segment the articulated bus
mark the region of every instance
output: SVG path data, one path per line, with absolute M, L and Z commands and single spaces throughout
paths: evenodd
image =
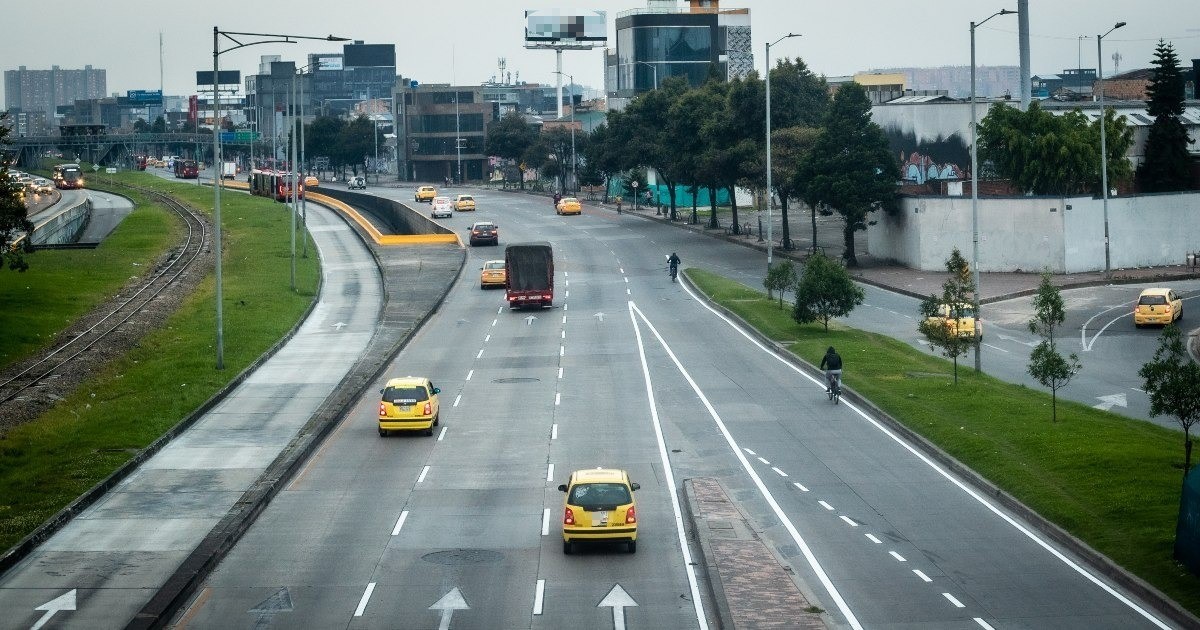
M 176 159 L 174 162 L 174 174 L 176 178 L 193 179 L 198 178 L 198 163 L 193 160 Z
M 291 187 L 291 174 L 285 172 L 255 169 L 251 173 L 249 181 L 251 194 L 273 198 L 277 201 L 284 202 L 290 200 L 292 192 Z M 297 198 L 304 198 L 304 187 L 302 181 L 297 180 Z
M 67 164 L 61 164 L 54 167 L 54 178 L 55 186 L 59 189 L 78 189 L 84 187 L 84 181 L 81 168 L 78 164 L 72 163 Z

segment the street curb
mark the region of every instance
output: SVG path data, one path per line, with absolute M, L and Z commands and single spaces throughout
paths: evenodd
M 731 629 L 735 628 L 713 551 L 708 528 L 701 520 L 701 515 L 693 507 L 695 500 L 693 484 L 691 479 L 683 479 L 682 508 L 686 512 L 694 536 L 700 548 L 703 559 L 703 566 L 713 613 L 716 617 L 716 629 Z
M 457 272 L 428 310 L 397 338 L 389 343 L 386 352 L 366 352 L 347 373 L 305 425 L 222 519 L 213 528 L 126 626 L 130 630 L 166 627 L 187 603 L 190 597 L 248 530 L 273 499 L 287 484 L 308 458 L 346 417 L 367 384 L 381 375 L 395 356 L 404 348 L 414 335 L 441 307 L 465 267 L 466 253 L 461 248 Z M 370 251 L 381 274 L 381 283 L 387 288 L 386 274 L 378 253 L 359 228 L 337 213 L 354 231 Z M 382 339 L 384 334 L 378 327 L 367 347 Z M 381 315 L 385 314 L 393 299 L 389 296 L 381 307 Z
M 1186 628 L 1200 628 L 1200 619 L 1148 583 L 1128 571 L 1008 494 L 940 448 L 843 384 L 841 397 L 862 407 L 878 420 L 946 468 L 950 472 L 1032 525 L 1049 539 L 1076 554 L 1090 568 L 1105 576 L 1168 618 Z M 684 272 L 680 277 L 713 308 L 740 326 L 744 331 L 806 373 L 820 381 L 825 376 L 822 371 L 760 332 L 736 314 L 713 301 L 693 284 Z

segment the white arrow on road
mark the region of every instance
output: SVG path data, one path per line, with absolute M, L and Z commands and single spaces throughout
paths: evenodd
M 348 325 L 343 322 L 338 322 L 333 325 L 333 327 L 339 331 Z
M 76 610 L 76 589 L 73 589 L 68 592 L 53 599 L 35 608 L 36 611 L 45 611 L 45 613 L 31 628 L 31 630 L 37 630 L 42 627 L 59 611 L 72 611 Z
M 638 603 L 617 583 L 602 600 L 597 607 L 612 607 L 613 622 L 614 630 L 626 630 L 624 608 L 629 607 L 638 607 Z
M 1010 341 L 1033 348 L 1039 345 L 1035 342 L 1031 342 L 1023 341 L 1019 339 L 1012 337 L 1000 334 L 996 334 L 996 338 L 1003 340 Z
M 1097 398 L 1103 402 L 1092 406 L 1100 410 L 1109 411 L 1113 406 L 1118 406 L 1123 408 L 1127 408 L 1127 399 L 1126 394 L 1122 393 L 1097 397 Z
M 604 313 L 602 312 L 598 312 L 593 315 L 593 316 L 598 318 L 600 322 L 603 322 L 604 318 Z
M 466 602 L 459 589 L 455 587 L 428 608 L 431 610 L 441 610 L 441 617 L 439 625 L 439 630 L 448 630 L 452 616 L 455 610 L 467 610 L 469 607 Z
M 524 318 L 528 323 L 528 325 L 532 325 L 534 321 L 538 319 L 536 316 L 531 315 L 525 318 Z

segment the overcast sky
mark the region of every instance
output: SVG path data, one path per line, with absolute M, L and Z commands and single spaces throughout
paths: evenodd
M 329 34 L 375 43 L 396 43 L 398 73 L 425 83 L 477 84 L 497 74 L 497 58 L 506 57 L 508 70 L 523 81 L 553 83 L 554 52 L 523 49 L 524 9 L 607 10 L 610 46 L 614 44 L 613 23 L 618 12 L 646 6 L 645 0 L 592 1 L 560 0 L 400 0 L 389 2 L 332 2 L 328 0 L 151 2 L 66 0 L 58 3 L 4 2 L 4 25 L 0 45 L 0 69 L 92 66 L 106 69 L 108 93 L 159 88 L 159 32 L 163 35 L 166 94 L 195 94 L 195 70 L 212 68 L 212 26 L 225 30 L 323 36 Z M 1016 0 L 925 0 L 914 4 L 889 0 L 734 0 L 721 3 L 723 8 L 750 7 L 756 68 L 762 69 L 764 43 L 792 31 L 804 36 L 773 47 L 772 56 L 801 56 L 815 72 L 832 77 L 881 67 L 969 65 L 969 21 L 982 19 L 1002 8 L 1016 9 Z M 1112 53 L 1121 53 L 1120 70 L 1149 66 L 1158 39 L 1172 42 L 1183 65 L 1200 56 L 1200 3 L 1196 0 L 1156 0 L 1150 4 L 1113 0 L 1030 0 L 1032 74 L 1051 74 L 1068 67 L 1096 68 L 1096 36 L 1120 20 L 1129 24 L 1104 38 L 1105 75 L 1113 73 Z M 1018 65 L 1016 15 L 996 17 L 977 30 L 977 58 L 979 65 Z M 340 52 L 340 45 L 326 41 L 254 46 L 221 55 L 221 68 L 256 73 L 259 55 L 278 54 L 287 59 L 304 59 L 308 52 Z M 564 71 L 574 75 L 578 83 L 603 88 L 602 51 L 564 52 Z

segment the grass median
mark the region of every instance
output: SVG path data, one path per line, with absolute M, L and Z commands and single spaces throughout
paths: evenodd
M 1050 394 L 1005 382 L 960 365 L 958 386 L 953 384 L 951 363 L 895 339 L 831 322 L 828 333 L 818 324 L 802 325 L 792 320 L 790 306 L 767 299 L 765 293 L 703 270 L 687 269 L 687 275 L 701 291 L 772 339 L 790 341 L 789 350 L 816 365 L 829 345 L 836 346 L 849 367 L 843 378 L 847 385 L 898 420 L 1034 510 L 1171 597 L 1191 612 L 1200 615 L 1200 580 L 1171 558 L 1182 481 L 1183 433 L 1059 399 L 1057 422 L 1051 422 Z
M 297 258 L 297 292 L 290 289 L 290 220 L 285 204 L 230 191 L 222 196 L 223 262 L 224 370 L 215 370 L 215 287 L 212 272 L 159 330 L 151 331 L 138 344 L 36 420 L 0 436 L 0 550 L 9 548 L 47 519 L 112 472 L 213 395 L 293 328 L 315 297 L 319 273 L 316 249 L 310 246 L 309 258 Z M 14 306 L 0 310 L 0 330 L 13 330 L 12 325 L 32 325 L 37 329 L 19 343 L 4 346 L 6 356 L 25 356 L 66 322 L 89 309 L 174 244 L 178 226 L 173 214 L 132 190 L 114 186 L 113 191 L 136 200 L 137 208 L 96 251 L 90 252 L 45 250 L 32 255 L 27 274 L 4 271 L 0 279 L 0 299 Z M 117 174 L 113 180 L 166 192 L 211 214 L 213 189 L 174 182 L 141 173 Z M 50 323 L 33 323 L 45 309 L 55 314 Z

